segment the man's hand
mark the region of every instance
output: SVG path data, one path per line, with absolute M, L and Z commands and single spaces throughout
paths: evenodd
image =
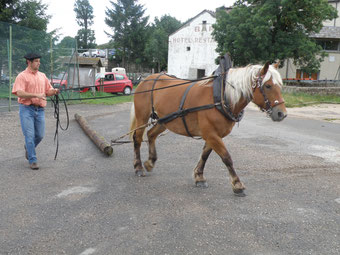
M 56 95 L 60 93 L 59 89 L 50 89 L 47 94 L 47 96 L 52 96 Z

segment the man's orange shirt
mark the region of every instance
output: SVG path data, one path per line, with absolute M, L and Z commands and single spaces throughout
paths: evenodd
M 44 73 L 37 71 L 38 72 L 33 72 L 27 68 L 26 69 L 18 75 L 16 79 L 12 90 L 12 94 L 17 95 L 17 91 L 21 90 L 22 91 L 29 93 L 42 93 L 46 94 L 50 89 L 53 89 L 49 81 Z M 41 99 L 37 98 L 22 98 L 18 97 L 18 101 L 20 104 L 29 105 L 33 104 L 34 105 L 38 105 L 42 107 L 45 107 L 47 103 L 46 100 Z

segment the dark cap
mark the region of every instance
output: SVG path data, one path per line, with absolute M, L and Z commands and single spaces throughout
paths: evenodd
M 29 53 L 27 54 L 23 57 L 27 60 L 33 61 L 32 60 L 41 58 L 42 57 L 38 54 L 34 53 Z

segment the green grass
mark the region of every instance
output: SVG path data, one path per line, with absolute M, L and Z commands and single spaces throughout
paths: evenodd
M 77 94 L 73 93 L 73 97 L 71 97 L 71 100 L 67 100 L 68 105 L 69 104 L 76 104 L 80 103 L 85 104 L 95 104 L 112 105 L 120 103 L 128 102 L 132 102 L 133 100 L 133 96 L 131 95 L 128 96 L 120 94 L 112 94 L 108 93 L 100 92 L 97 91 L 94 96 L 91 92 L 79 93 Z
M 283 93 L 283 95 L 285 102 L 286 107 L 301 107 L 310 105 L 314 105 L 318 104 L 327 103 L 340 104 L 340 97 L 336 95 L 315 95 L 304 93 L 299 93 Z

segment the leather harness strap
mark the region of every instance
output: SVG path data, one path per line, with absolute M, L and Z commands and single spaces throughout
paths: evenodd
M 216 104 L 211 104 L 194 107 L 185 109 L 183 109 L 184 104 L 189 91 L 196 83 L 195 82 L 193 83 L 187 87 L 182 97 L 179 108 L 176 112 L 171 113 L 162 118 L 158 119 L 157 123 L 162 124 L 164 124 L 173 120 L 179 117 L 181 117 L 186 131 L 188 135 L 188 136 L 193 137 L 191 133 L 190 133 L 185 119 L 185 115 L 192 112 L 204 110 L 214 108 Z
M 153 86 L 152 84 L 151 95 L 151 100 L 152 112 L 150 117 L 152 118 L 150 119 L 159 119 L 159 118 L 156 112 L 155 113 L 154 104 L 153 93 L 155 85 L 156 85 L 156 83 L 163 74 L 164 76 L 164 73 L 160 73 L 154 81 Z
M 236 116 L 233 114 L 227 101 L 225 98 L 225 86 L 227 85 L 226 81 L 228 72 L 231 67 L 232 64 L 230 58 L 228 54 L 224 55 L 226 56 L 220 58 L 220 64 L 218 68 L 215 72 L 216 77 L 213 82 L 213 96 L 216 107 L 224 117 L 234 122 L 240 122 L 243 117 L 244 112 L 243 110 L 238 114 L 240 115 Z M 231 84 L 228 85 L 232 86 Z

